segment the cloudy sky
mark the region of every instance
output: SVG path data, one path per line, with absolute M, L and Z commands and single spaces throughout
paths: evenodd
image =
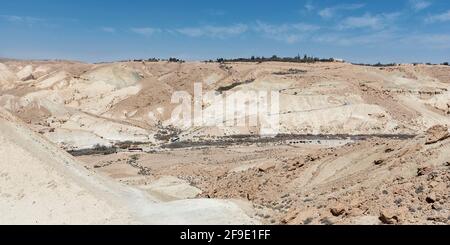
M 289 0 L 285 1 L 239 0 L 190 0 L 151 0 L 95 0 L 16 0 L 12 1 L 2 1 L 0 9 L 0 57 L 31 59 L 71 59 L 91 62 L 138 58 L 159 57 L 164 58 L 173 56 L 189 60 L 198 60 L 221 57 L 270 56 L 274 54 L 281 56 L 293 56 L 306 53 L 314 56 L 342 58 L 354 62 L 436 62 L 450 61 L 450 0 L 370 0 L 365 1 L 341 0 Z

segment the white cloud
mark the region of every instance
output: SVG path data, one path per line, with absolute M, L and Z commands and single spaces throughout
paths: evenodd
M 309 2 L 308 3 L 304 5 L 304 8 L 308 11 L 313 11 L 315 8 L 313 4 Z
M 321 27 L 319 27 L 314 25 L 302 23 L 288 24 L 275 25 L 269 24 L 259 21 L 258 20 L 254 29 L 259 32 L 262 32 L 268 34 L 277 34 L 296 31 L 307 32 L 317 30 Z
M 382 29 L 389 25 L 392 25 L 392 21 L 396 19 L 401 14 L 399 13 L 386 13 L 375 15 L 369 14 L 371 13 L 366 13 L 365 15 L 359 16 L 348 17 L 343 20 L 339 25 L 339 29 L 346 29 L 365 28 L 378 29 Z
M 269 24 L 259 21 L 257 21 L 253 29 L 257 32 L 263 34 L 265 37 L 280 41 L 283 41 L 290 44 L 298 42 L 302 40 L 308 36 L 308 34 L 321 28 L 314 25 L 303 23 L 284 24 L 278 25 Z
M 161 32 L 161 30 L 157 28 L 145 27 L 140 27 L 138 28 L 131 28 L 131 31 L 138 34 L 146 36 L 150 36 L 157 33 Z
M 426 17 L 426 22 L 431 23 L 439 22 L 443 22 L 450 21 L 450 10 L 448 10 L 448 11 L 441 14 L 434 15 L 427 18 Z
M 187 36 L 194 37 L 200 37 L 223 38 L 227 38 L 232 36 L 236 36 L 246 32 L 248 30 L 248 26 L 243 24 L 235 24 L 237 25 L 225 26 L 212 26 L 192 27 L 182 28 L 175 30 L 179 33 Z
M 226 15 L 226 12 L 223 10 L 213 9 L 209 9 L 204 12 L 208 15 L 217 17 L 218 16 L 222 16 Z
M 116 29 L 112 27 L 103 27 L 100 29 L 104 32 L 111 33 L 115 33 L 116 31 Z
M 333 17 L 334 13 L 334 11 L 330 8 L 326 8 L 321 10 L 317 13 L 323 18 L 329 18 Z
M 32 17 L 26 16 L 7 15 L 0 15 L 0 18 L 6 21 L 14 23 L 21 23 L 30 25 L 35 24 L 35 23 L 44 21 L 44 19 Z
M 325 43 L 331 45 L 343 46 L 348 47 L 358 45 L 374 47 L 379 47 L 380 43 L 390 47 L 406 48 L 414 50 L 416 48 L 435 50 L 444 50 L 450 49 L 450 34 L 430 33 L 415 33 L 399 32 L 395 29 L 386 29 L 388 30 L 371 31 L 373 32 L 359 34 L 351 33 L 343 33 L 339 32 L 329 33 L 323 33 L 313 37 L 310 41 L 321 43 Z
M 363 28 L 369 27 L 370 28 L 375 29 L 379 29 L 382 27 L 383 21 L 381 17 L 379 16 L 373 16 L 369 14 L 364 14 L 366 15 L 355 17 L 349 17 L 343 20 L 340 26 L 342 29 Z
M 324 43 L 329 43 L 335 45 L 343 46 L 364 45 L 378 45 L 376 44 L 391 42 L 397 39 L 399 35 L 390 30 L 383 30 L 381 31 L 372 32 L 368 34 L 346 34 L 338 33 L 324 34 L 314 37 L 313 41 Z
M 414 10 L 416 11 L 420 11 L 429 7 L 430 5 L 431 7 L 431 2 L 423 0 L 409 0 L 409 3 Z
M 433 49 L 450 49 L 450 35 L 448 34 L 416 34 L 408 36 L 407 36 L 402 39 L 402 41 L 405 45 L 409 45 L 413 44 L 416 48 L 418 44 L 419 45 L 426 48 Z
M 321 10 L 317 13 L 323 18 L 327 18 L 326 19 L 334 17 L 337 12 L 339 11 L 343 11 L 356 10 L 364 7 L 366 5 L 362 4 L 340 4 L 342 5 L 337 5 L 332 7 L 328 7 Z

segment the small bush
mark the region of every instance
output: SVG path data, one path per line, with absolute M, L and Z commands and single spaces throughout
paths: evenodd
M 154 138 L 160 141 L 164 141 L 168 142 L 172 139 L 174 138 L 178 138 L 178 136 L 181 132 L 181 130 L 177 128 L 170 125 L 170 126 L 165 127 L 160 124 L 158 126 L 158 132 L 155 134 Z
M 140 156 L 136 154 L 132 155 L 131 154 L 130 159 L 135 162 L 138 160 L 139 160 Z
M 171 57 L 171 58 L 168 59 L 168 62 L 180 63 L 184 63 L 185 61 L 180 59 Z
M 230 85 L 224 86 L 218 88 L 217 91 L 221 93 L 232 89 L 236 87 L 244 84 L 248 84 L 253 82 L 256 80 L 254 79 L 250 79 L 242 82 L 236 82 Z
M 111 147 L 103 146 L 98 144 L 93 147 L 94 148 L 89 149 L 85 149 L 69 151 L 69 155 L 70 154 L 74 156 L 92 155 L 96 155 L 100 154 L 105 155 L 113 154 L 117 153 L 117 148 L 113 146 L 114 147 Z

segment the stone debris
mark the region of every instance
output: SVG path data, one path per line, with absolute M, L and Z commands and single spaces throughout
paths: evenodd
M 448 127 L 441 125 L 435 125 L 426 131 L 426 144 L 433 144 L 446 139 L 450 137 L 450 134 L 448 130 Z

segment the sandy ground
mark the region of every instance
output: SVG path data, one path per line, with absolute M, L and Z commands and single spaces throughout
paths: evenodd
M 234 202 L 215 200 L 184 200 L 162 203 L 156 198 L 140 190 L 123 185 L 108 178 L 94 174 L 86 169 L 68 154 L 29 129 L 5 111 L 0 110 L 0 164 L 1 168 L 0 177 L 0 223 L 5 224 L 244 224 L 258 223 L 250 217 Z
M 122 153 L 105 156 L 100 155 L 79 157 L 86 167 L 104 175 L 114 178 L 123 183 L 140 188 L 162 198 L 174 199 L 193 198 L 197 197 L 234 199 L 252 203 L 255 217 L 268 224 L 450 224 L 449 188 L 450 174 L 450 139 L 429 145 L 425 144 L 425 137 L 418 137 L 413 140 L 397 140 L 373 139 L 333 148 L 312 146 L 242 146 L 194 148 L 180 149 L 168 152 L 150 153 Z M 162 183 L 166 188 L 155 188 L 154 183 Z M 146 168 L 146 175 L 138 173 L 141 168 Z M 175 189 L 183 193 L 177 196 Z M 172 176 L 169 182 L 166 176 Z

